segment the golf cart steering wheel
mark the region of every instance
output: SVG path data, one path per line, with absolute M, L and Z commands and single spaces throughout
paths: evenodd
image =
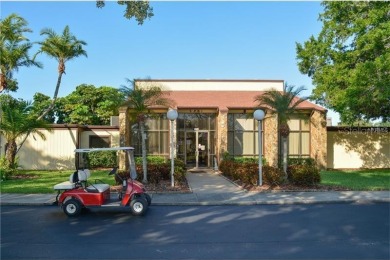
M 108 175 L 115 175 L 117 171 L 118 167 L 114 167 L 109 173 Z

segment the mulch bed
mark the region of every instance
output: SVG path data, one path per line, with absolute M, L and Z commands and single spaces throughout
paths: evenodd
M 173 193 L 190 193 L 191 191 L 189 187 L 187 182 L 177 183 L 176 182 L 173 188 L 171 185 L 171 181 L 169 180 L 163 180 L 156 184 L 147 184 L 146 183 L 145 188 L 148 192 L 155 193 L 168 193 L 166 192 Z
M 344 187 L 334 186 L 319 185 L 313 186 L 299 186 L 291 184 L 286 184 L 275 186 L 271 186 L 267 184 L 264 184 L 261 186 L 244 184 L 238 181 L 233 182 L 235 183 L 242 188 L 248 191 L 253 192 L 270 192 L 274 191 L 285 192 L 294 191 L 298 192 L 300 191 L 309 192 L 330 191 L 345 191 L 350 190 Z

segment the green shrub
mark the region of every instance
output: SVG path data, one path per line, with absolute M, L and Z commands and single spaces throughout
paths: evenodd
M 150 160 L 156 163 L 147 163 L 148 181 L 153 184 L 158 184 L 162 180 L 170 180 L 171 166 L 171 161 L 169 160 L 167 161 L 159 159 L 164 157 L 159 157 L 153 156 Z M 185 180 L 185 175 L 186 169 L 185 165 L 183 161 L 175 158 L 174 163 L 174 174 L 175 182 L 179 183 Z M 143 181 L 143 170 L 142 159 L 136 164 L 137 176 L 138 174 L 137 180 Z
M 270 185 L 271 187 L 281 185 L 284 181 L 284 172 L 280 169 L 275 167 L 269 166 L 263 166 L 263 182 Z
M 180 167 L 185 170 L 186 170 L 186 166 L 183 160 L 177 159 L 175 157 L 174 162 L 174 166 L 176 167 Z M 170 167 L 171 163 L 171 159 L 170 158 L 167 162 L 169 165 Z
M 288 165 L 304 165 L 315 166 L 316 164 L 315 160 L 312 158 L 289 158 L 288 161 Z
M 226 151 L 224 152 L 223 152 L 222 156 L 222 160 L 224 161 L 228 161 L 233 160 L 234 157 L 230 155 L 230 153 Z
M 236 163 L 234 161 L 228 160 L 224 160 L 220 162 L 219 169 L 222 173 L 222 174 L 230 179 L 235 180 L 234 175 Z
M 233 158 L 234 162 L 246 164 L 244 163 L 251 163 L 249 164 L 256 163 L 258 162 L 258 159 L 251 157 L 235 157 Z
M 291 183 L 300 186 L 314 186 L 319 184 L 321 180 L 321 178 L 319 170 L 316 166 L 308 165 L 292 165 L 287 168 L 288 179 Z
M 235 156 L 237 157 L 232 156 L 227 152 L 226 151 L 223 155 L 223 161 L 233 161 L 239 163 L 258 163 L 258 157 L 249 157 Z M 267 164 L 266 160 L 263 156 L 262 158 L 262 164 L 265 165 Z
M 229 160 L 227 161 L 222 161 L 219 168 L 224 176 L 234 181 L 240 180 L 244 185 L 258 185 L 258 180 L 259 173 L 258 163 L 248 163 L 250 162 L 241 163 L 234 161 Z M 262 179 L 264 184 L 268 184 L 272 186 L 278 185 L 283 183 L 284 177 L 283 179 L 284 174 L 280 169 L 273 167 L 265 165 L 262 169 Z
M 1 157 L 0 158 L 0 180 L 8 180 L 10 179 L 12 175 L 16 174 L 18 170 L 16 169 L 19 167 L 18 160 L 20 158 L 16 157 L 15 160 L 15 161 L 12 165 L 8 165 L 8 162 L 4 155 Z
M 174 169 L 174 178 L 175 184 L 177 184 L 182 183 L 186 181 L 186 174 L 185 176 L 186 171 L 185 169 L 179 166 L 175 166 Z
M 96 152 L 88 153 L 87 155 L 89 163 L 89 166 L 91 169 L 96 168 L 102 167 L 103 168 L 109 168 L 117 166 L 117 156 L 116 151 L 100 151 Z
M 166 162 L 166 161 L 165 157 L 159 156 L 147 156 L 147 163 L 154 164 L 162 164 Z M 135 157 L 135 163 L 138 164 L 142 164 L 143 162 L 143 158 L 141 157 Z

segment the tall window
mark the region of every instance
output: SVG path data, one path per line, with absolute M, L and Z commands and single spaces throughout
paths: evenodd
M 147 155 L 154 155 L 169 156 L 169 121 L 166 117 L 166 114 L 156 114 L 158 115 L 148 116 L 145 123 L 146 145 Z M 137 124 L 133 124 L 131 128 L 131 134 L 132 132 L 131 140 L 131 144 L 135 149 L 135 156 L 142 156 L 141 137 Z
M 228 151 L 231 156 L 258 157 L 258 122 L 253 119 L 253 114 L 235 113 L 228 113 Z M 261 134 L 263 141 L 263 130 Z
M 310 126 L 309 119 L 306 120 L 302 119 L 291 119 L 288 123 L 290 129 L 289 140 L 289 157 L 293 158 L 310 157 Z

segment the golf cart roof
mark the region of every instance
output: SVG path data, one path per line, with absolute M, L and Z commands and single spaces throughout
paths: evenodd
M 81 153 L 85 153 L 101 151 L 114 151 L 123 150 L 127 151 L 134 150 L 134 148 L 132 147 L 112 147 L 110 148 L 91 148 L 75 149 L 75 152 Z

